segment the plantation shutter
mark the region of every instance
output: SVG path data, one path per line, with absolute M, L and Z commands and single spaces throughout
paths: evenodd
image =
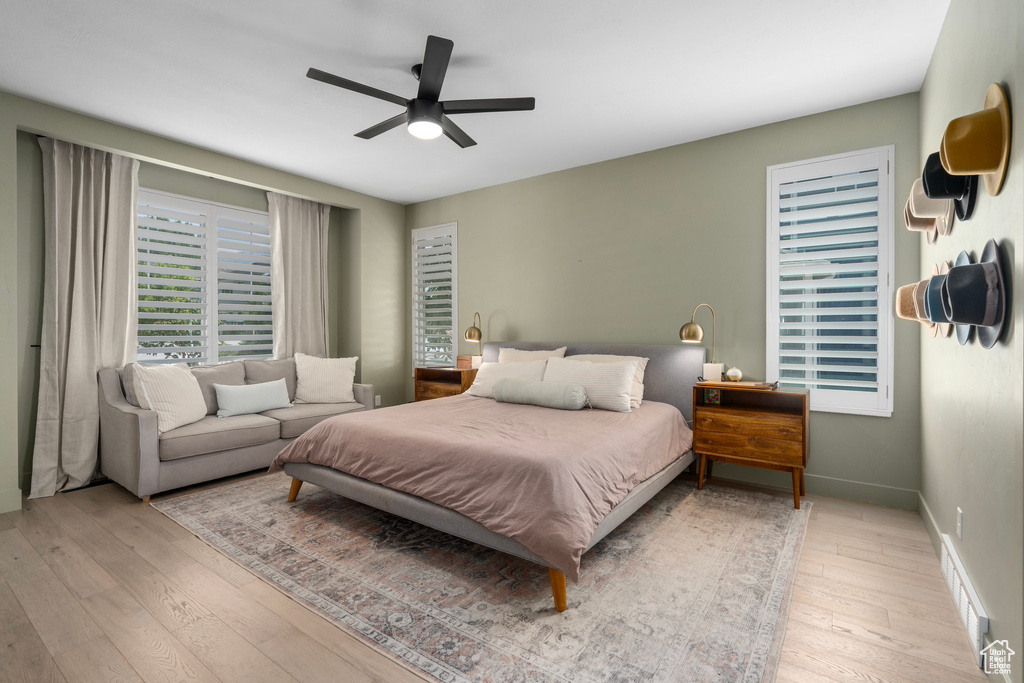
M 892 184 L 891 171 L 892 147 L 768 168 L 768 375 L 783 387 L 809 388 L 812 410 L 882 415 L 891 414 L 891 371 Z
M 267 213 L 208 203 L 160 192 L 140 189 L 138 197 L 138 226 L 137 247 L 138 271 L 138 361 L 146 363 L 174 363 L 205 364 L 234 360 L 271 358 L 273 354 L 269 224 Z
M 138 194 L 138 222 L 137 245 L 138 271 L 138 361 L 150 363 L 206 363 L 209 359 L 210 330 L 208 320 L 208 295 L 212 278 L 207 261 L 207 211 L 203 204 L 141 190 Z
M 457 353 L 457 225 L 453 224 L 412 230 L 412 299 L 413 367 L 454 367 Z
M 270 359 L 273 355 L 273 327 L 270 273 L 271 256 L 268 214 L 217 207 L 217 326 L 219 341 L 217 352 L 220 361 L 247 359 Z

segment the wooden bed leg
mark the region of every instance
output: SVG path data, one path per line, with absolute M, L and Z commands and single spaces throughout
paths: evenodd
M 793 480 L 795 509 L 800 509 L 800 496 L 801 492 L 800 479 L 800 468 L 793 468 L 792 472 Z
M 303 483 L 303 481 L 297 478 L 293 478 L 288 498 L 288 502 L 294 502 Z
M 704 481 L 706 466 L 706 457 L 703 453 L 699 456 L 698 479 L 698 490 L 702 490 Z
M 560 571 L 549 568 L 549 574 L 556 610 L 561 613 L 567 609 L 566 586 L 566 576 Z

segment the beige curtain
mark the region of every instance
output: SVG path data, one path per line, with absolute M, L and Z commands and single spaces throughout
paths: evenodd
M 40 379 L 30 498 L 54 495 L 56 491 L 77 488 L 90 482 L 97 470 L 98 424 L 97 370 L 103 367 L 121 367 L 134 356 L 136 341 L 136 293 L 135 243 L 138 160 L 42 137 L 45 216 L 45 254 Z
M 268 191 L 271 247 L 271 276 L 273 311 L 274 358 L 288 358 L 299 352 L 326 358 L 328 350 L 327 297 L 327 246 L 330 206 Z

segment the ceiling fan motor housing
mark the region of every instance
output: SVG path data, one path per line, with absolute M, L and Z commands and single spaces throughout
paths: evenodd
M 409 101 L 408 109 L 409 119 L 410 122 L 424 120 L 428 120 L 433 122 L 440 126 L 444 112 L 443 106 L 439 102 L 416 98 Z

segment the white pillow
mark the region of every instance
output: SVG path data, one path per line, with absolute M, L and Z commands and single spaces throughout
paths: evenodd
M 218 407 L 217 416 L 221 418 L 245 414 L 253 414 L 275 409 L 291 407 L 285 378 L 281 378 L 277 380 L 247 385 L 231 385 L 213 384 L 217 399 Z
M 296 352 L 294 359 L 296 364 L 296 386 L 294 399 L 296 403 L 346 403 L 355 401 L 353 387 L 356 363 L 359 357 L 337 358 L 320 358 Z
M 492 363 L 484 362 L 478 370 L 473 383 L 466 393 L 474 396 L 486 398 L 493 398 L 493 386 L 499 379 L 512 378 L 539 381 L 543 379 L 545 364 L 549 361 L 543 360 L 520 362 Z
M 631 391 L 638 361 L 627 361 L 610 363 L 604 362 L 599 363 L 566 359 L 553 358 L 548 359 L 543 381 L 579 385 L 583 387 L 593 408 L 627 413 L 631 412 Z
M 606 363 L 630 361 L 637 361 L 637 368 L 631 390 L 631 408 L 635 409 L 641 404 L 644 391 L 644 382 L 645 370 L 650 358 L 633 356 L 602 354 L 581 354 L 569 356 L 568 359 L 573 360 L 588 361 L 596 363 Z
M 553 350 L 535 350 L 533 351 L 510 348 L 502 348 L 499 350 L 498 363 L 511 362 L 524 362 L 540 360 L 556 357 L 560 358 L 564 357 L 567 347 L 561 347 Z
M 206 403 L 198 380 L 192 375 L 187 364 L 159 365 L 148 365 L 135 364 L 133 375 L 135 393 L 141 408 L 156 411 L 158 419 L 158 431 L 162 433 L 203 419 L 207 414 Z

